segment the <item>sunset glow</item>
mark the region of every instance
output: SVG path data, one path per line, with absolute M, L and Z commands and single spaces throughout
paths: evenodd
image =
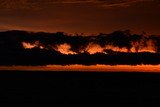
M 53 32 L 62 31 L 69 33 L 89 33 L 87 34 L 96 33 L 108 33 L 114 30 L 123 29 L 133 29 L 137 33 L 141 33 L 143 30 L 151 34 L 159 34 L 160 24 L 159 25 L 160 14 L 160 8 L 158 0 L 33 0 L 18 0 L 4 0 L 0 4 L 1 11 L 0 9 L 1 16 L 0 21 L 4 22 L 0 24 L 0 30 L 9 30 L 16 29 L 20 30 L 39 31 Z
M 27 49 L 31 49 L 36 47 L 38 45 L 29 43 L 23 42 L 22 43 L 24 48 Z
M 100 52 L 98 53 L 103 53 L 104 51 L 105 50 L 101 47 L 99 45 L 90 43 L 86 49 L 86 51 L 90 53 L 90 54 L 94 54 Z
M 104 47 L 102 47 L 97 44 L 90 43 L 86 48 L 85 50 L 81 50 L 81 54 L 82 53 L 85 51 L 86 51 L 91 54 L 100 53 L 105 53 L 104 50 L 108 49 L 113 51 L 114 52 L 126 52 L 126 53 L 130 52 L 134 53 L 139 52 L 145 52 L 156 53 L 156 46 L 152 43 L 154 42 L 150 41 L 147 44 L 147 46 L 144 46 L 137 43 L 135 45 L 134 43 L 130 51 L 126 48 L 125 47 L 121 48 L 111 45 L 107 45 Z M 57 46 L 56 48 L 52 48 L 58 51 L 63 54 L 78 54 L 75 52 L 71 51 L 71 46 L 69 44 L 66 43 L 58 45 Z M 38 41 L 34 43 L 33 44 L 25 42 L 22 43 L 24 48 L 27 49 L 31 49 L 37 47 L 41 48 L 39 49 L 44 49 L 44 47 L 39 45 L 40 44 Z M 138 49 L 136 49 L 137 47 L 138 45 Z
M 19 70 L 36 71 L 77 71 L 84 72 L 82 71 L 91 72 L 160 72 L 160 65 L 138 65 L 134 66 L 126 65 L 117 65 L 113 66 L 107 65 L 94 65 L 90 66 L 76 65 L 60 66 L 62 65 L 48 65 L 46 66 L 7 66 L 9 67 L 4 66 L 0 66 L 0 70 Z
M 160 0 L 0 0 L 0 83 L 1 99 L 8 101 L 21 102 L 31 107 L 32 103 L 45 107 L 52 106 L 52 107 L 69 106 L 74 105 L 74 107 L 80 106 L 85 107 L 100 106 L 109 107 L 109 105 L 121 107 L 121 104 L 129 107 L 133 106 L 138 107 L 138 106 L 145 107 L 157 102 L 156 98 L 160 98 L 160 14 Z M 4 103 L 6 104 L 13 105 L 12 103 Z
M 32 49 L 36 47 L 41 49 L 45 49 L 44 48 L 40 43 L 41 42 L 37 41 L 33 43 L 26 42 L 22 42 L 23 47 L 26 49 Z
M 93 71 L 102 72 L 160 72 L 160 65 L 138 65 L 134 66 L 126 65 L 117 65 L 113 66 L 107 65 L 95 65 L 89 66 L 77 65 L 61 66 L 53 65 L 49 65 L 48 64 L 47 69 L 53 70 L 51 69 L 55 70 L 54 69 L 57 71 L 91 71 L 95 72 Z
M 1 13 L 0 22 L 0 60 L 1 58 L 0 66 L 9 66 L 9 68 L 19 68 L 21 66 L 31 66 L 48 70 L 60 70 L 95 71 L 111 71 L 109 70 L 118 71 L 147 71 L 145 72 L 154 71 L 159 71 L 160 57 L 160 11 L 160 2 L 157 0 L 3 0 L 0 3 L 0 15 Z M 83 65 L 91 65 L 89 66 L 81 66 Z M 69 65 L 67 66 L 61 66 L 63 65 Z M 111 65 L 117 65 L 115 66 L 109 66 Z M 132 65 L 138 65 L 136 66 L 130 66 Z
M 70 54 L 77 54 L 75 52 L 71 51 L 71 46 L 65 43 L 65 44 L 58 45 L 57 47 L 57 51 L 61 52 L 63 54 L 67 54 L 65 55 Z

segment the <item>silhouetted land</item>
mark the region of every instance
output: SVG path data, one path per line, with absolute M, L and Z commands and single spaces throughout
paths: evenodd
M 140 107 L 153 106 L 152 104 L 156 103 L 157 100 L 160 96 L 160 73 L 122 73 L 124 72 L 118 73 L 113 73 L 81 72 L 42 72 L 38 71 L 34 72 L 24 71 L 0 71 L 0 99 L 7 101 L 15 101 L 12 103 L 5 103 L 5 105 L 15 105 L 13 104 L 24 106 L 46 106 L 44 107 L 52 106 L 57 106 L 55 107 L 64 106 L 82 106 L 80 107 L 89 106 L 98 106 L 96 107 L 105 106 L 112 106 L 117 107 L 125 105 L 131 107 Z

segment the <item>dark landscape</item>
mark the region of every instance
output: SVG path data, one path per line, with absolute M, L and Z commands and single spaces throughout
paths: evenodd
M 30 107 L 31 106 L 60 106 L 98 106 L 96 107 L 103 106 L 109 106 L 116 107 L 123 106 L 140 107 L 153 106 L 153 104 L 158 103 L 158 99 L 160 96 L 160 73 L 134 73 L 136 72 L 129 73 L 121 72 L 117 73 L 89 72 L 64 72 L 48 71 L 44 72 L 38 71 L 34 72 L 26 71 L 0 71 L 0 98 L 4 101 L 15 101 L 12 103 L 5 103 L 6 106 L 17 105 Z M 18 102 L 24 103 L 22 104 Z

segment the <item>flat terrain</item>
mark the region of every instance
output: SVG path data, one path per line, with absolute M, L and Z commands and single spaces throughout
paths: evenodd
M 160 74 L 156 73 L 126 73 L 122 72 L 116 73 L 109 73 L 87 72 L 47 72 L 42 72 L 38 71 L 34 72 L 28 71 L 0 71 L 0 99 L 7 101 L 14 101 L 14 104 L 19 105 L 23 107 L 26 106 L 31 107 L 29 106 L 35 105 L 41 107 L 56 106 L 86 106 L 90 107 L 91 106 L 95 106 L 100 107 L 109 105 L 119 107 L 120 105 L 124 105 L 136 107 L 148 106 L 152 106 L 152 104 L 156 103 L 157 99 L 160 98 Z M 4 105 L 14 105 L 8 102 Z M 21 101 L 24 104 L 20 104 Z

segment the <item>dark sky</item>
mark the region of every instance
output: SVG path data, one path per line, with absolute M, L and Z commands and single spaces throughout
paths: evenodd
M 131 29 L 135 32 L 140 33 L 144 31 L 148 33 L 155 34 L 160 34 L 160 4 L 159 0 L 0 0 L 0 30 L 10 30 L 17 29 L 21 30 L 40 31 L 55 32 L 59 31 L 63 31 L 69 33 L 99 33 L 101 32 L 106 33 L 111 32 L 117 30 Z

